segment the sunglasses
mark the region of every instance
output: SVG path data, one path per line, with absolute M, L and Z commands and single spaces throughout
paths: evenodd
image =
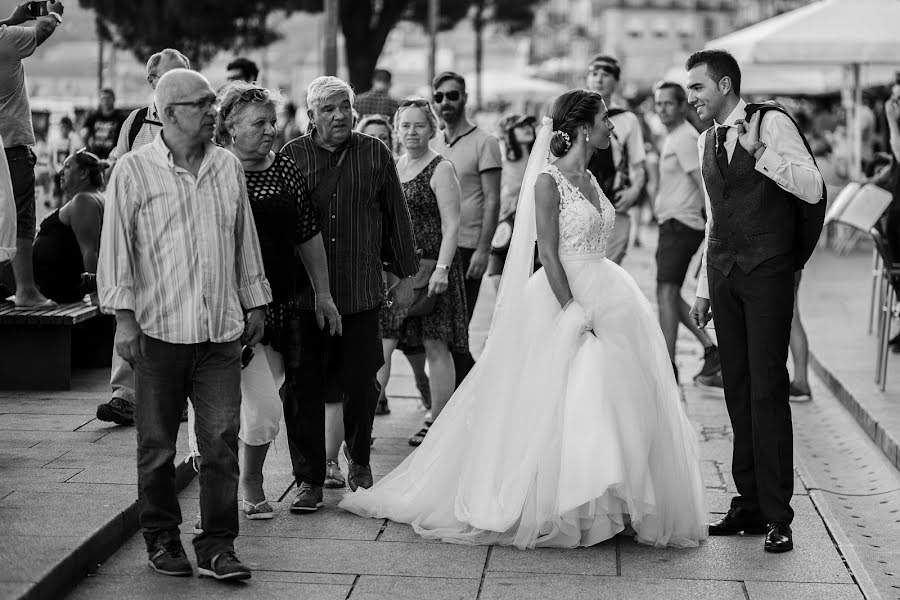
M 419 97 L 414 99 L 409 99 L 402 102 L 399 106 L 399 108 L 404 108 L 413 106 L 421 108 L 428 106 L 428 101 Z M 443 98 L 441 94 L 441 100 L 438 99 L 438 95 L 442 93 L 438 92 L 435 96 L 435 102 L 440 103 Z M 448 94 L 457 94 L 458 99 L 458 92 L 451 92 L 447 94 L 449 99 L 454 100 Z
M 456 90 L 452 90 L 445 93 L 443 92 L 435 92 L 433 95 L 433 99 L 436 104 L 441 104 L 445 98 L 453 103 L 461 99 L 461 92 Z

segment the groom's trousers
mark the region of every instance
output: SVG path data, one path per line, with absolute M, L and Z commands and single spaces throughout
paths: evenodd
M 735 264 L 727 275 L 713 267 L 708 267 L 710 298 L 722 365 L 725 399 L 732 425 L 734 440 L 732 472 L 739 496 L 733 499 L 732 506 L 760 512 L 767 522 L 791 522 L 794 516 L 790 503 L 793 491 L 792 428 L 789 400 L 789 375 L 786 367 L 793 310 L 794 278 L 792 255 L 788 253 L 768 259 L 746 274 Z

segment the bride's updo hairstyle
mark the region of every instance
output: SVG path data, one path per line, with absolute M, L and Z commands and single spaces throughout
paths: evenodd
M 584 126 L 593 127 L 596 116 L 601 109 L 603 98 L 599 93 L 581 89 L 574 89 L 566 92 L 557 97 L 552 106 L 549 115 L 553 122 L 553 132 L 550 142 L 550 152 L 557 157 L 562 157 L 569 151 L 577 136 L 577 128 Z

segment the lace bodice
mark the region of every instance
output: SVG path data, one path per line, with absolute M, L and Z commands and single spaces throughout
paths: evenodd
M 579 189 L 566 179 L 555 165 L 549 164 L 543 172 L 549 174 L 556 182 L 560 197 L 559 212 L 559 256 L 586 254 L 605 254 L 608 239 L 614 225 L 615 217 L 615 210 L 600 188 L 593 174 L 589 173 L 593 186 L 600 197 L 600 211 L 583 195 Z

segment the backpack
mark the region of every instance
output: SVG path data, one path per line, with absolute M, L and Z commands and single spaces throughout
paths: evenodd
M 608 148 L 595 150 L 588 163 L 587 168 L 595 177 L 604 193 L 611 201 L 614 197 L 616 192 L 630 186 L 628 155 L 623 145 L 614 131 L 610 134 L 610 144 Z M 607 116 L 612 117 L 629 111 L 623 108 L 610 108 Z M 622 159 L 619 165 L 615 165 L 614 145 L 619 148 Z
M 811 204 L 795 196 L 794 246 L 794 270 L 799 271 L 803 269 L 816 247 L 823 228 L 827 202 L 827 190 L 823 180 L 822 197 L 816 204 Z M 816 167 L 818 168 L 811 148 L 805 136 L 799 126 L 787 110 L 775 101 L 748 104 L 746 110 L 746 117 L 748 122 L 754 113 L 760 112 L 760 123 L 764 114 L 772 110 L 780 112 L 788 117 L 795 126 Z

